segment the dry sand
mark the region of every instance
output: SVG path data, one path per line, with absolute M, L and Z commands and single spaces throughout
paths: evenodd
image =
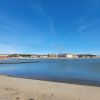
M 100 100 L 100 87 L 86 86 L 82 85 L 78 85 L 62 83 L 50 82 L 46 81 L 34 80 L 19 78 L 10 77 L 6 76 L 0 75 L 0 100 Z

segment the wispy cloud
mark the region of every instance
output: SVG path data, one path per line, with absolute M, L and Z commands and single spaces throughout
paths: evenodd
M 0 30 L 3 30 L 7 32 L 11 32 L 15 31 L 15 29 L 7 25 L 1 24 L 0 25 Z
M 10 18 L 5 16 L 5 15 L 2 14 L 2 16 L 0 16 L 0 23 L 1 21 L 0 26 L 0 53 L 12 53 L 21 52 L 21 49 L 22 51 L 24 47 L 20 44 L 22 44 L 24 40 L 22 41 L 20 41 L 21 37 L 25 36 L 22 24 L 21 23 L 21 22 L 16 21 Z
M 54 34 L 55 32 L 55 27 L 54 22 L 50 20 L 49 25 L 49 27 L 50 33 Z
M 0 29 L 5 30 L 3 31 L 10 32 L 19 33 L 23 31 L 21 28 L 22 26 L 21 22 L 16 21 L 11 18 L 7 17 L 5 16 L 7 15 L 3 15 L 1 16 L 0 17 L 0 23 L 1 21 L 0 25 Z
M 93 22 L 89 23 L 91 22 L 87 23 L 89 22 L 82 24 L 84 25 L 80 24 L 78 31 L 79 29 L 79 32 L 86 32 L 91 31 L 97 29 L 100 24 L 99 25 L 100 21 L 100 20 L 98 20 Z
M 98 10 L 96 9 L 88 9 L 85 14 L 78 19 L 76 19 L 68 24 L 67 24 L 61 29 L 65 30 L 66 33 L 66 30 L 69 34 L 73 34 L 76 33 L 78 35 L 83 32 L 88 32 L 92 30 L 94 30 L 99 27 L 97 26 L 100 26 L 100 18 L 97 17 L 99 16 L 95 16 L 95 12 L 96 14 Z M 92 18 L 93 15 L 94 18 Z M 94 1 L 95 3 L 95 0 L 93 0 Z M 100 2 L 98 0 L 97 1 Z M 95 18 L 96 17 L 98 18 Z
M 40 4 L 34 3 L 30 3 L 29 5 L 33 11 L 37 13 L 38 14 L 43 15 L 41 16 L 45 17 L 46 21 L 47 19 L 48 25 L 48 26 L 50 33 L 55 33 L 55 25 L 53 21 L 52 22 L 52 18 L 49 18 L 51 17 L 47 15 L 42 5 Z
M 35 3 L 30 3 L 29 5 L 31 9 L 32 7 L 32 10 L 36 12 L 38 14 L 40 14 L 46 16 L 46 14 L 42 6 L 42 5 Z
M 13 46 L 6 44 L 4 44 L 0 43 L 0 53 L 5 53 L 9 54 L 14 53 L 18 53 L 20 51 L 18 49 Z
M 100 6 L 100 0 L 91 0 L 93 4 L 95 9 L 98 9 Z
M 79 31 L 81 32 L 85 30 L 86 28 L 85 24 L 84 26 L 83 24 L 81 27 L 80 25 Z

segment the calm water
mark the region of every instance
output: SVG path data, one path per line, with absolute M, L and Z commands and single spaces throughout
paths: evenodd
M 39 59 L 37 60 L 23 60 L 26 61 L 38 61 L 40 62 L 30 63 L 14 64 L 0 64 L 0 74 L 3 74 L 17 77 L 21 77 L 34 79 L 38 79 L 54 81 L 65 82 L 75 82 L 75 83 L 79 82 L 82 83 L 80 82 L 87 83 L 98 83 L 100 86 L 100 59 Z M 21 60 L 19 60 L 8 60 L 5 62 L 17 62 Z M 0 62 L 4 62 L 2 61 L 0 61 Z

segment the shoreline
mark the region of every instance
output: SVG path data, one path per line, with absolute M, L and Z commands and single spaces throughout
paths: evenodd
M 71 84 L 65 83 L 53 82 L 47 81 L 35 80 L 20 78 L 13 77 L 2 75 L 0 75 L 0 100 L 96 100 L 100 99 L 100 87 L 89 86 L 81 85 Z
M 14 78 L 26 79 L 27 81 L 27 79 L 32 80 L 36 80 L 40 81 L 51 82 L 62 83 L 67 84 L 80 85 L 87 86 L 100 87 L 100 81 L 94 81 L 90 80 L 92 81 L 88 80 L 84 80 L 74 79 L 64 81 L 56 80 L 51 80 L 41 79 L 31 78 L 23 77 L 19 77 L 12 75 L 0 74 L 0 75 Z

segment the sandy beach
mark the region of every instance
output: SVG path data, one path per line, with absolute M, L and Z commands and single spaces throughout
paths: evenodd
M 17 78 L 1 75 L 0 76 L 0 100 L 99 100 L 100 98 L 100 87 L 86 86 L 82 85 L 78 85 L 63 83 L 50 82 L 46 81 L 34 80 L 19 78 Z

